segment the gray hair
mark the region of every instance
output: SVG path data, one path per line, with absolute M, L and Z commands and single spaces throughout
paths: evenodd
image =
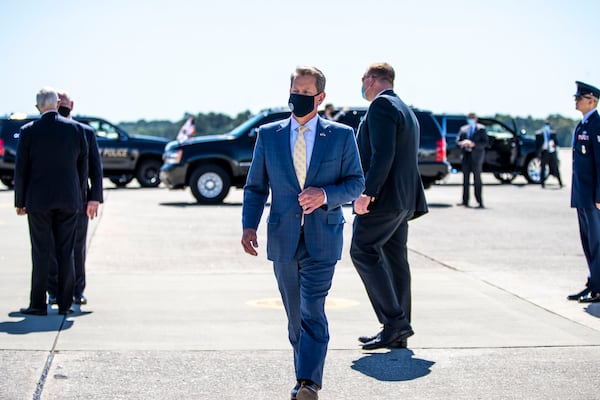
M 52 88 L 48 87 L 44 87 L 37 93 L 36 98 L 36 103 L 39 109 L 56 108 L 58 103 L 58 95 L 56 91 Z

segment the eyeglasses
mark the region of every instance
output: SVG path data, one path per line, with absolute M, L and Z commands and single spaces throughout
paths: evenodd
M 363 75 L 363 77 L 361 79 L 362 82 L 364 83 L 365 80 L 369 78 L 373 77 L 373 75 Z

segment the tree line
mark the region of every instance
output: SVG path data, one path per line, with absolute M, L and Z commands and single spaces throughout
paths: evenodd
M 537 131 L 542 128 L 545 120 L 549 121 L 553 130 L 557 133 L 557 138 L 561 147 L 568 147 L 571 143 L 573 131 L 578 121 L 556 114 L 552 114 L 544 119 L 529 117 L 514 117 L 504 114 L 497 114 L 492 117 L 512 127 L 512 120 L 515 119 L 517 130 L 523 131 L 529 136 L 534 136 Z M 253 114 L 247 109 L 246 111 L 239 113 L 234 117 L 221 113 L 217 113 L 211 112 L 206 114 L 200 113 L 196 115 L 196 135 L 208 135 L 225 133 L 230 131 L 237 126 L 249 119 Z M 185 117 L 178 121 L 158 120 L 149 121 L 143 120 L 139 120 L 135 122 L 123 122 L 119 124 L 125 131 L 131 134 L 149 135 L 154 136 L 163 137 L 174 140 L 187 117 Z

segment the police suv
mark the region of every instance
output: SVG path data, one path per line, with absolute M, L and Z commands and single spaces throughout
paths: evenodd
M 73 119 L 90 126 L 96 130 L 97 142 L 103 165 L 103 175 L 120 188 L 125 186 L 135 178 L 142 187 L 157 187 L 160 183 L 159 174 L 162 161 L 162 154 L 169 139 L 159 137 L 128 134 L 119 127 L 101 118 L 85 116 L 74 116 Z M 40 117 L 20 114 L 12 114 L 5 117 L 0 117 L 0 181 L 9 188 L 13 188 L 14 174 L 14 167 L 16 156 L 18 139 L 21 126 Z

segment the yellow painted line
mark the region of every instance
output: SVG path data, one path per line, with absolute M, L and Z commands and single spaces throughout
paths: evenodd
M 245 303 L 250 306 L 259 308 L 278 309 L 284 309 L 283 304 L 281 298 L 265 298 L 261 299 L 252 300 Z M 330 309 L 339 309 L 353 307 L 359 305 L 360 303 L 356 301 L 347 299 L 340 298 L 336 298 L 328 297 L 326 300 L 326 307 Z

